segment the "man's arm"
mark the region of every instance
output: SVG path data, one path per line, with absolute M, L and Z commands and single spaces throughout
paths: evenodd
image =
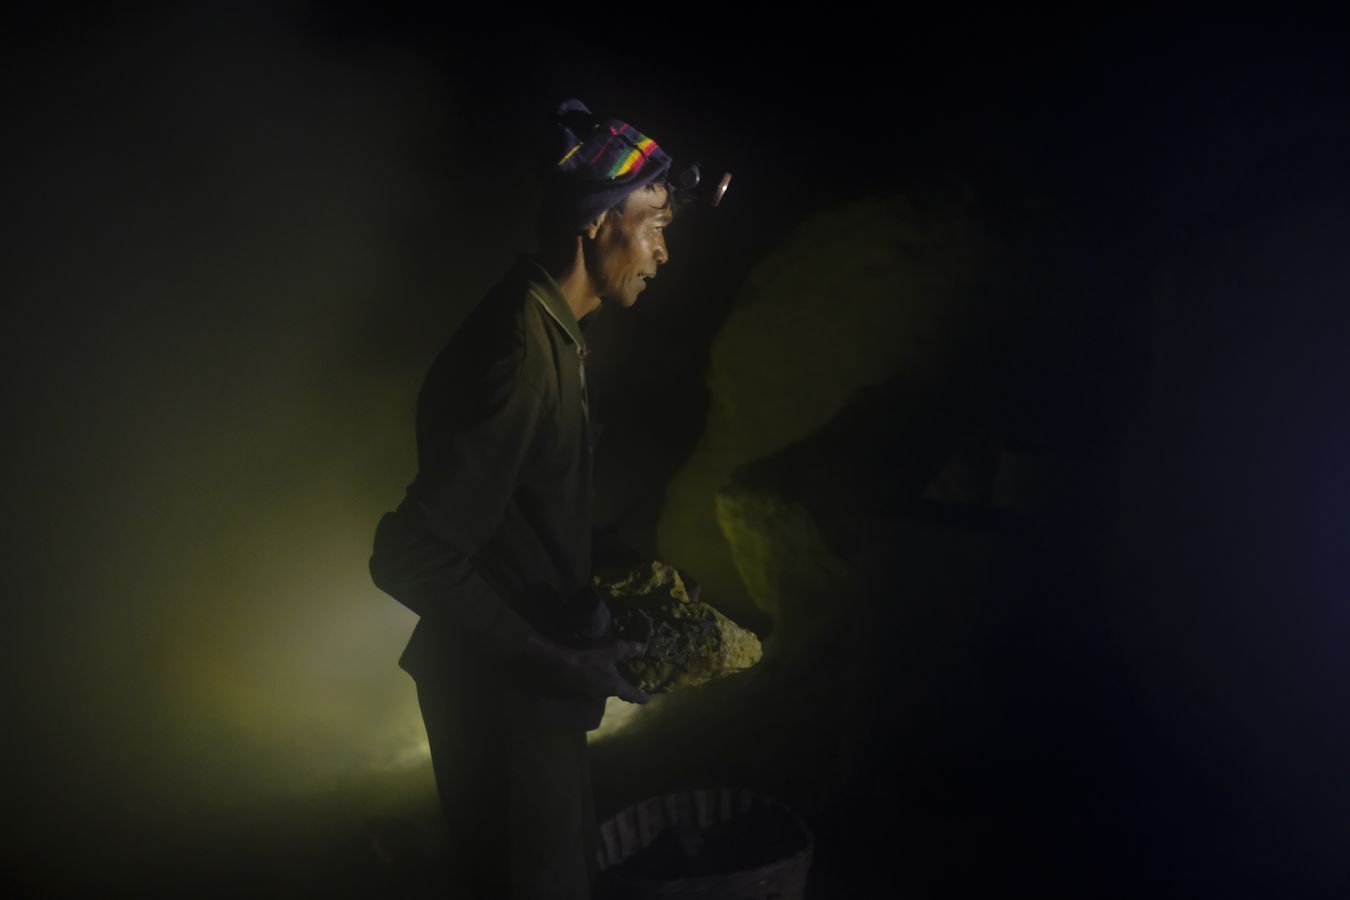
M 641 651 L 630 643 L 610 640 L 584 648 L 562 646 L 537 633 L 475 568 L 473 558 L 495 533 L 549 416 L 538 388 L 522 377 L 519 355 L 494 364 L 472 387 L 461 382 L 457 390 L 474 392 L 462 405 L 455 404 L 442 419 L 424 423 L 427 430 L 424 467 L 400 509 L 381 518 L 369 567 L 375 584 L 422 617 L 449 623 L 453 629 L 473 637 L 486 649 L 503 660 L 525 659 L 545 678 L 568 686 L 579 695 L 597 697 L 618 696 L 631 702 L 645 703 L 650 697 L 621 679 L 614 664 Z
M 536 440 L 545 411 L 538 388 L 522 378 L 520 353 L 508 354 L 475 379 L 433 371 L 433 376 L 458 393 L 453 402 L 437 403 L 439 391 L 433 388 L 433 400 L 425 415 L 421 470 L 400 509 L 380 519 L 369 569 L 376 585 L 424 618 L 448 622 L 455 630 L 471 635 L 503 658 L 517 655 L 534 630 L 475 569 L 472 560 L 497 529 Z
M 374 552 L 370 561 L 371 578 L 377 586 L 423 618 L 450 621 L 457 630 L 476 636 L 482 644 L 503 658 L 513 657 L 522 649 L 533 630 L 473 567 L 469 554 L 434 537 L 425 525 L 425 514 L 414 502 L 408 501 L 397 511 L 383 516 L 376 531 Z
M 422 616 L 451 616 L 459 628 L 475 634 L 503 659 L 527 659 L 543 677 L 567 685 L 577 695 L 601 698 L 616 696 L 631 703 L 646 703 L 651 697 L 622 678 L 616 668 L 616 661 L 642 654 L 641 646 L 625 641 L 609 641 L 583 648 L 562 646 L 538 634 L 474 571 L 469 556 L 429 536 L 419 525 L 411 527 L 400 519 L 405 510 L 385 515 L 377 530 L 376 549 L 370 565 L 375 584 Z

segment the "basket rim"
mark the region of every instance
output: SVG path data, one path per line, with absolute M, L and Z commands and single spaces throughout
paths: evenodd
M 673 889 L 684 888 L 695 891 L 705 885 L 724 885 L 727 879 L 755 880 L 779 877 L 793 868 L 809 867 L 814 857 L 815 839 L 813 833 L 802 817 L 787 804 L 773 796 L 743 787 L 720 786 L 687 788 L 651 795 L 621 808 L 597 825 L 597 830 L 613 825 L 617 827 L 617 820 L 624 815 L 670 799 L 703 794 L 748 794 L 753 802 L 764 803 L 787 815 L 805 839 L 804 845 L 790 855 L 751 869 L 741 869 L 720 873 L 659 880 L 623 876 L 616 871 L 625 859 L 602 861 L 601 870 L 606 876 L 626 885 L 637 886 L 662 886 Z
M 764 880 L 779 877 L 787 870 L 811 864 L 813 857 L 813 847 L 807 846 L 793 855 L 753 869 L 742 869 L 705 875 L 666 879 L 655 879 L 626 877 L 612 869 L 606 871 L 606 876 L 622 884 L 637 886 L 663 886 L 670 889 L 681 889 L 698 890 L 705 885 L 722 886 L 731 878 L 739 881 Z

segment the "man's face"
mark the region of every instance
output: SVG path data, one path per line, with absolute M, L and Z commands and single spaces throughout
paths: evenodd
M 611 211 L 606 214 L 595 235 L 594 251 L 595 273 L 601 299 L 606 302 L 624 307 L 632 306 L 650 278 L 655 277 L 658 267 L 669 260 L 663 231 L 673 218 L 667 188 L 659 185 L 642 188 L 625 198 L 621 215 Z

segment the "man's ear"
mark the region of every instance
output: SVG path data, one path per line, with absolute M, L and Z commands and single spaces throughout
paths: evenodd
M 587 239 L 591 239 L 595 238 L 601 226 L 610 214 L 610 210 L 606 209 L 583 229 L 583 233 Z

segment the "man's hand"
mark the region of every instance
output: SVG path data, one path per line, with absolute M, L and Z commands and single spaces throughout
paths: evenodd
M 630 703 L 645 704 L 650 700 L 650 696 L 625 680 L 618 672 L 616 666 L 617 661 L 640 655 L 643 649 L 641 645 L 629 641 L 609 640 L 582 648 L 560 646 L 536 634 L 531 637 L 525 647 L 525 655 L 537 664 L 541 664 L 549 674 L 555 676 L 572 691 L 579 695 L 599 699 L 616 696 Z
M 641 655 L 643 649 L 641 645 L 629 641 L 613 640 L 600 646 L 583 649 L 569 649 L 565 652 L 582 692 L 590 696 L 604 698 L 616 696 L 630 703 L 645 704 L 650 700 L 650 696 L 624 679 L 617 671 L 616 662 Z

